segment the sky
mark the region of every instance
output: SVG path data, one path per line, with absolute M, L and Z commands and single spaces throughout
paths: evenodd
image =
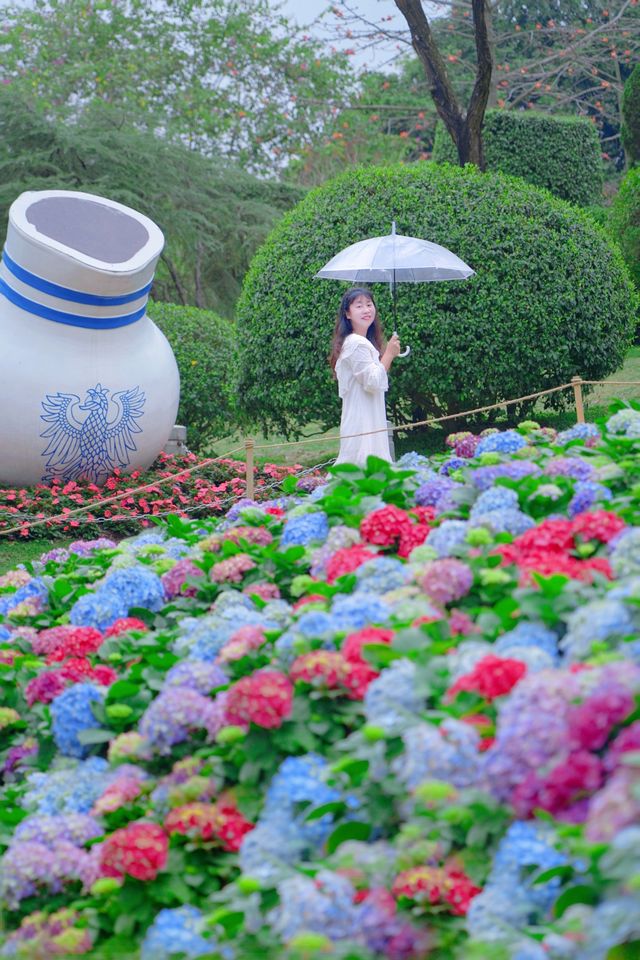
M 321 18 L 322 13 L 332 6 L 341 7 L 341 0 L 335 0 L 334 4 L 327 0 L 282 0 L 281 12 L 295 20 L 301 25 L 309 25 L 317 21 L 310 31 L 321 39 L 326 36 L 326 32 L 336 21 L 335 16 L 330 13 Z M 405 21 L 393 0 L 347 0 L 351 8 L 356 10 L 370 21 L 388 29 L 406 29 Z M 365 45 L 363 41 L 344 41 L 343 48 L 350 45 L 357 51 L 352 62 L 356 68 L 383 69 L 398 52 L 397 42 L 393 40 L 385 40 L 363 49 Z M 392 16 L 392 21 L 382 21 L 382 17 Z M 323 30 L 323 22 L 328 26 Z

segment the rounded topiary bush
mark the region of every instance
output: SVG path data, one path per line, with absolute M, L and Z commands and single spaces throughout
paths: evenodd
M 623 120 L 621 128 L 621 136 L 624 148 L 629 161 L 633 164 L 638 164 L 640 160 L 640 63 L 636 65 L 625 83 L 622 101 L 622 110 Z
M 239 400 L 245 417 L 295 436 L 311 420 L 334 426 L 340 417 L 337 391 L 326 361 L 337 305 L 346 284 L 314 279 L 314 274 L 339 250 L 361 239 L 390 232 L 391 219 L 396 219 L 399 233 L 423 237 L 448 247 L 475 269 L 477 275 L 466 281 L 398 285 L 398 328 L 402 340 L 412 344 L 411 357 L 395 361 L 387 405 L 397 423 L 432 414 L 461 411 L 561 384 L 577 374 L 591 380 L 605 377 L 621 365 L 633 331 L 636 296 L 620 254 L 603 229 L 572 206 L 517 179 L 467 168 L 427 163 L 351 170 L 312 192 L 277 225 L 252 262 L 238 306 Z M 373 287 L 387 335 L 392 332 L 389 285 L 376 283 Z
M 534 111 L 511 111 L 499 109 L 488 109 L 485 115 L 483 127 L 483 145 L 487 170 L 494 170 L 519 177 L 534 185 L 550 190 L 555 196 L 579 205 L 596 204 L 602 196 L 603 168 L 600 143 L 596 127 L 586 118 L 570 116 L 556 116 Z M 433 162 L 457 163 L 457 153 L 452 140 L 443 124 L 439 122 L 436 128 L 432 157 Z
M 610 209 L 609 216 L 609 225 L 610 231 L 621 247 L 622 252 L 636 286 L 640 289 L 640 167 L 635 167 L 628 172 L 621 184 L 620 189 Z
M 199 451 L 216 438 L 226 435 L 233 429 L 232 416 L 232 394 L 230 385 L 235 339 L 235 326 L 212 311 L 189 306 L 150 301 L 147 313 L 166 336 L 174 352 L 179 369 L 181 385 L 178 421 L 187 427 L 187 444 L 192 451 Z

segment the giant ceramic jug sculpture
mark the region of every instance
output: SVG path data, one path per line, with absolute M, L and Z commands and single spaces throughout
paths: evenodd
M 8 232 L 0 266 L 0 485 L 31 485 L 43 480 L 88 478 L 101 485 L 115 468 L 127 471 L 148 466 L 165 444 L 174 424 L 179 400 L 179 378 L 175 359 L 166 338 L 145 314 L 155 266 L 165 241 L 159 228 L 146 217 L 112 200 L 78 192 L 52 190 L 23 193 L 10 208 Z

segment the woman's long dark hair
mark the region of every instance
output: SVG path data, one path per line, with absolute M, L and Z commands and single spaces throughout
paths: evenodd
M 346 337 L 353 332 L 352 323 L 346 314 L 354 300 L 359 296 L 364 296 L 370 299 L 375 309 L 375 317 L 366 334 L 366 338 L 374 345 L 380 356 L 383 351 L 383 335 L 376 304 L 371 291 L 363 287 L 354 287 L 346 291 L 342 297 L 335 324 L 329 361 L 330 365 L 335 373 L 336 364 Z

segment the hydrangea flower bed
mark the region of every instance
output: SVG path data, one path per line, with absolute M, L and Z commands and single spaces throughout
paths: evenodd
M 371 459 L 365 472 L 343 464 L 322 487 L 303 494 L 292 477 L 279 501 L 235 506 L 223 519 L 187 521 L 176 516 L 118 545 L 103 538 L 44 555 L 40 562 L 0 577 L 1 773 L 0 891 L 4 928 L 0 956 L 242 960 L 337 957 L 346 960 L 608 960 L 637 957 L 640 944 L 640 438 L 635 430 L 640 414 L 625 406 L 597 430 L 581 426 L 558 438 L 527 422 L 515 431 L 451 438 L 452 453 L 429 459 L 411 453 L 393 466 Z
M 162 453 L 148 471 L 134 471 L 128 474 L 117 471 L 100 487 L 87 480 L 58 481 L 29 488 L 0 488 L 0 531 L 18 528 L 13 537 L 25 538 L 33 535 L 66 538 L 82 533 L 83 537 L 98 536 L 107 531 L 119 537 L 139 531 L 141 526 L 150 527 L 153 518 L 174 513 L 178 515 L 223 515 L 229 508 L 230 503 L 243 495 L 246 488 L 246 468 L 243 462 L 227 458 L 221 459 L 191 473 L 180 473 L 197 467 L 203 460 L 193 454 L 179 456 Z M 255 467 L 255 491 L 258 501 L 270 496 L 281 480 L 301 470 L 299 465 L 286 466 L 266 463 Z M 29 522 L 47 520 L 31 530 Z M 82 507 L 89 508 L 79 516 L 72 513 Z M 116 502 L 100 504 L 111 497 L 120 497 Z M 313 475 L 300 482 L 313 485 Z M 172 483 L 164 480 L 171 476 L 177 477 Z M 149 486 L 143 492 L 136 489 Z

